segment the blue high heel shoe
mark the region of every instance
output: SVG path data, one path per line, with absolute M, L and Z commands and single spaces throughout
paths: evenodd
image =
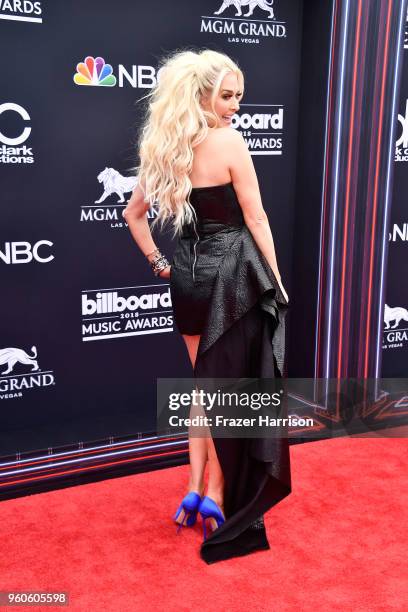
M 199 494 L 195 492 L 189 492 L 183 499 L 173 518 L 178 524 L 177 534 L 186 520 L 185 526 L 192 526 L 196 523 L 198 509 L 201 501 L 201 498 Z
M 206 540 L 206 519 L 210 519 L 210 524 L 213 531 L 217 528 L 221 526 L 225 521 L 225 517 L 220 507 L 209 497 L 205 496 L 202 500 L 199 506 L 198 510 L 202 517 L 203 523 L 204 540 Z

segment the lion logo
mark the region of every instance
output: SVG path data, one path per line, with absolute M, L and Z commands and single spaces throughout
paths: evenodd
M 385 303 L 384 320 L 386 326 L 386 330 L 390 328 L 390 322 L 395 320 L 395 325 L 392 326 L 391 329 L 395 329 L 399 324 L 401 320 L 408 321 L 408 310 L 402 307 L 390 307 Z
M 115 193 L 119 196 L 118 204 L 125 202 L 124 193 L 133 191 L 138 181 L 137 177 L 128 177 L 122 176 L 119 172 L 112 168 L 105 168 L 97 177 L 99 182 L 103 183 L 104 191 L 101 197 L 95 201 L 95 205 L 102 202 L 109 196 Z
M 8 367 L 5 371 L 0 374 L 6 375 L 13 371 L 14 365 L 18 362 L 22 364 L 28 365 L 32 365 L 33 367 L 31 371 L 35 371 L 39 370 L 37 359 L 37 350 L 35 346 L 31 346 L 31 351 L 33 352 L 33 356 L 31 356 L 22 349 L 11 347 L 5 348 L 0 350 L 0 365 L 3 365 L 7 363 Z
M 235 15 L 237 17 L 241 16 L 248 17 L 252 16 L 254 9 L 257 7 L 269 13 L 270 14 L 266 17 L 270 19 L 275 19 L 273 8 L 271 8 L 274 0 L 267 2 L 267 0 L 224 0 L 219 10 L 214 12 L 214 14 L 218 15 L 224 12 L 229 6 L 233 5 L 237 11 Z M 242 8 L 248 6 L 248 12 L 242 16 Z

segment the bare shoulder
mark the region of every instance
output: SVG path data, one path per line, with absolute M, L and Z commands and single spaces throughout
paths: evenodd
M 228 145 L 229 143 L 233 144 L 242 141 L 245 145 L 245 141 L 242 136 L 240 132 L 230 127 L 221 127 L 209 131 L 203 143 L 204 143 L 210 146 L 219 146 L 220 143 Z
M 205 139 L 198 145 L 194 148 L 194 156 L 193 167 L 190 177 L 193 184 L 202 186 L 208 184 L 213 185 L 226 183 L 232 180 L 231 172 L 231 168 L 233 161 L 239 147 L 238 142 L 242 142 L 241 146 L 245 147 L 247 153 L 246 143 L 240 134 L 230 127 L 220 128 L 209 130 Z
M 229 143 L 233 144 L 242 143 L 246 145 L 245 141 L 243 137 L 239 131 L 230 127 L 221 127 L 213 132 L 215 137 L 219 140 L 221 140 L 227 144 Z
M 230 127 L 222 127 L 210 132 L 206 140 L 207 144 L 206 151 L 211 154 L 219 157 L 229 163 L 237 155 L 240 157 L 249 155 L 248 148 L 244 138 L 240 132 Z

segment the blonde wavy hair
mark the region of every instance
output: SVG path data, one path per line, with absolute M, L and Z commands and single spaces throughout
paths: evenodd
M 187 50 L 178 51 L 162 59 L 158 73 L 157 84 L 145 98 L 150 98 L 141 129 L 139 133 L 138 146 L 140 165 L 136 167 L 139 183 L 145 195 L 145 201 L 152 205 L 158 201 L 158 214 L 151 227 L 160 221 L 162 230 L 164 224 L 173 221 L 174 236 L 181 232 L 183 225 L 192 221 L 195 212 L 189 201 L 192 185 L 188 175 L 192 172 L 193 158 L 193 148 L 205 139 L 210 129 L 215 129 L 218 121 L 214 106 L 223 79 L 227 73 L 232 72 L 236 74 L 240 83 L 244 86 L 244 76 L 237 64 L 226 54 L 206 49 L 198 52 Z M 209 96 L 211 111 L 204 110 L 200 103 L 202 95 Z

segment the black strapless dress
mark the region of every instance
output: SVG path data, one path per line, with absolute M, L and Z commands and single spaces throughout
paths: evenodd
M 225 378 L 252 378 L 269 379 L 284 376 L 286 372 L 285 353 L 285 318 L 288 305 L 271 268 L 255 242 L 244 221 L 241 209 L 232 183 L 193 189 L 189 200 L 197 213 L 197 221 L 185 225 L 176 247 L 171 264 L 170 286 L 175 323 L 181 334 L 201 334 L 193 376 L 198 379 Z M 201 547 L 201 557 L 209 563 L 269 548 L 262 515 L 291 492 L 289 443 L 287 438 L 214 438 L 214 443 L 225 481 L 224 497 L 225 523 L 210 535 Z

